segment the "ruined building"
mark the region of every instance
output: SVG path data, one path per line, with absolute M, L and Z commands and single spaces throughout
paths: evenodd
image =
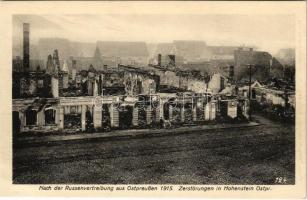
M 72 132 L 81 131 L 107 131 L 113 129 L 118 129 L 156 127 L 161 126 L 161 121 L 168 121 L 174 125 L 195 124 L 203 124 L 216 119 L 219 115 L 219 104 L 215 95 L 209 90 L 211 86 L 219 92 L 227 81 L 223 76 L 216 75 L 211 81 L 202 72 L 195 70 L 183 70 L 176 67 L 177 58 L 173 53 L 167 54 L 163 59 L 160 55 L 159 64 L 150 68 L 138 65 L 147 61 L 148 55 L 145 42 L 98 42 L 93 55 L 83 63 L 75 57 L 70 57 L 69 51 L 65 52 L 65 40 L 59 45 L 60 49 L 55 48 L 46 52 L 46 72 L 41 70 L 30 73 L 28 69 L 30 57 L 28 52 L 29 40 L 29 25 L 24 25 L 24 55 L 22 71 L 28 73 L 13 73 L 13 126 L 15 132 L 40 131 L 68 131 Z M 177 41 L 177 51 L 187 54 L 190 59 L 201 57 L 199 53 L 204 44 Z M 232 112 L 225 112 L 226 117 L 236 118 L 237 101 L 232 98 L 230 103 L 226 98 L 225 105 L 231 105 L 225 108 Z M 105 58 L 101 54 L 110 58 L 116 63 L 116 68 L 105 67 Z M 196 45 L 196 51 L 188 50 Z M 167 89 L 161 90 L 162 85 Z M 171 87 L 178 90 L 170 90 Z M 240 109 L 245 113 L 246 109 Z M 138 64 L 132 65 L 133 61 Z M 77 65 L 82 65 L 79 69 Z

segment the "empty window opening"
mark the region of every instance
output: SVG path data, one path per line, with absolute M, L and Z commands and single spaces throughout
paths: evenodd
M 26 125 L 36 125 L 37 121 L 37 111 L 33 110 L 27 110 L 26 113 Z
M 55 110 L 51 108 L 47 108 L 46 110 L 45 108 L 45 121 L 46 125 L 56 124 L 55 123 L 55 118 L 56 112 Z

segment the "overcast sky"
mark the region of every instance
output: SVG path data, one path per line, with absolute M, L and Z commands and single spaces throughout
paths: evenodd
M 39 15 L 21 15 L 13 17 L 13 35 L 15 39 L 21 39 L 22 22 L 27 22 L 31 23 L 31 41 L 37 42 L 37 38 L 44 37 L 61 37 L 69 39 L 73 41 L 92 42 L 99 40 L 126 41 L 144 41 L 149 43 L 168 42 L 175 40 L 203 40 L 209 45 L 252 45 L 256 46 L 261 50 L 265 50 L 273 53 L 282 48 L 294 47 L 295 43 L 295 20 L 294 16 L 284 15 Z

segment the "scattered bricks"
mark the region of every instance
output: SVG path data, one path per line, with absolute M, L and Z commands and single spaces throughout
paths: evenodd
M 181 110 L 179 106 L 175 106 L 174 108 L 173 106 L 173 122 L 176 123 L 180 123 L 181 121 L 181 114 L 180 110 Z
M 65 114 L 64 117 L 64 129 L 76 130 L 81 128 L 81 115 L 79 114 Z
M 185 121 L 187 123 L 192 123 L 193 119 L 192 114 L 192 104 L 186 104 L 185 107 L 185 114 L 184 112 L 185 117 L 184 115 Z

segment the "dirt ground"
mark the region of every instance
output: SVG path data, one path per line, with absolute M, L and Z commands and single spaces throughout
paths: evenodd
M 262 124 L 260 126 L 217 130 L 209 130 L 177 135 L 159 136 L 153 136 L 142 138 L 129 138 L 106 141 L 91 141 L 73 142 L 32 147 L 26 147 L 14 149 L 13 156 L 13 183 L 18 184 L 68 184 L 72 183 L 85 184 L 275 184 L 279 177 L 284 181 L 277 184 L 295 184 L 295 130 L 294 125 L 276 122 L 256 115 L 254 119 Z

